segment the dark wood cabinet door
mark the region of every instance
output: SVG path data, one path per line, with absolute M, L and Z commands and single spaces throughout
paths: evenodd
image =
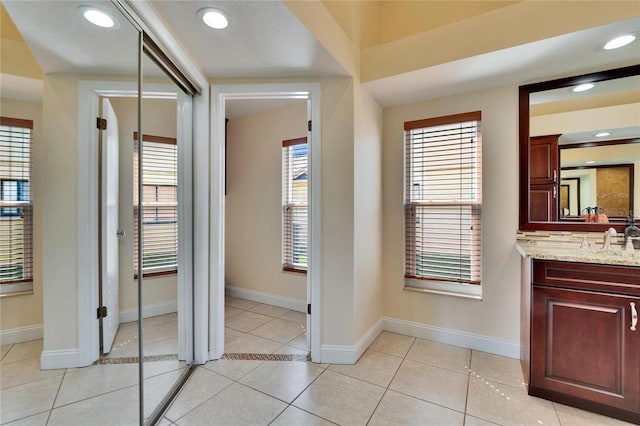
M 640 327 L 635 331 L 631 330 L 632 322 L 631 305 L 635 304 L 636 310 L 640 305 L 640 298 L 620 295 L 534 286 L 531 331 L 532 348 L 531 357 L 531 393 L 547 397 L 546 391 L 575 398 L 585 406 L 585 401 L 594 403 L 601 408 L 613 407 L 621 409 L 628 413 L 640 413 Z M 623 416 L 631 420 L 640 418 L 633 416 Z M 571 399 L 562 402 L 571 403 Z
M 559 158 L 558 139 L 559 135 L 550 135 L 548 136 L 534 137 L 530 139 L 529 168 L 529 173 L 530 185 L 546 185 L 559 182 Z
M 530 195 L 529 206 L 529 221 L 556 221 L 558 217 L 558 209 L 557 184 L 549 184 L 547 185 L 534 185 L 530 186 L 529 197 Z

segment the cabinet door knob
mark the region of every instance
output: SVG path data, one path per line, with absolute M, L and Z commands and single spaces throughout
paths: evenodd
M 632 331 L 636 331 L 637 327 L 638 319 L 638 314 L 634 302 L 630 302 L 631 314 L 631 325 L 630 330 Z

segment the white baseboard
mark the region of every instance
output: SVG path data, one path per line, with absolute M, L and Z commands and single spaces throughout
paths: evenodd
M 383 320 L 381 317 L 370 329 L 365 332 L 354 346 L 344 345 L 322 345 L 320 353 L 320 362 L 330 364 L 355 364 L 362 355 L 375 339 L 383 330 Z
M 74 368 L 79 366 L 79 350 L 75 348 L 73 349 L 43 351 L 41 355 L 41 369 L 46 370 L 51 369 Z
M 306 313 L 307 309 L 307 302 L 303 300 L 284 297 L 258 291 L 246 289 L 229 285 L 225 285 L 225 289 L 226 295 L 233 297 L 241 298 L 260 303 L 263 303 L 296 311 Z
M 177 301 L 173 300 L 175 301 L 171 301 L 158 304 L 148 305 L 143 306 L 143 318 L 145 318 L 177 312 Z M 138 309 L 134 308 L 135 309 L 121 310 L 120 313 L 120 322 L 123 323 L 137 321 L 138 317 Z
M 491 337 L 428 325 L 394 318 L 383 317 L 383 328 L 384 330 L 452 345 L 472 349 L 516 359 L 520 359 L 520 343 L 518 342 L 504 340 Z
M 4 330 L 0 331 L 0 346 L 9 345 L 43 338 L 43 324 L 37 324 L 39 325 L 27 326 Z

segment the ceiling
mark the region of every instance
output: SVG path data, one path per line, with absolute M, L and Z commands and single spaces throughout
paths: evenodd
M 313 35 L 291 12 L 284 3 L 277 1 L 153 1 L 152 6 L 185 50 L 199 65 L 206 76 L 217 81 L 242 78 L 247 79 L 280 78 L 295 79 L 346 76 L 347 72 Z M 598 48 L 610 36 L 629 31 L 640 32 L 640 17 L 636 18 L 429 67 L 364 83 L 369 92 L 384 106 L 397 105 L 511 84 L 519 84 L 573 74 L 637 63 L 640 56 L 640 41 L 614 52 L 604 52 Z M 3 2 L 44 73 L 66 73 L 102 75 L 135 75 L 136 31 L 122 18 L 116 30 L 106 30 L 95 27 L 80 19 L 78 5 L 95 4 L 118 15 L 109 1 L 22 1 L 11 0 Z M 197 11 L 206 6 L 217 7 L 230 17 L 230 27 L 223 31 L 210 29 L 197 19 Z

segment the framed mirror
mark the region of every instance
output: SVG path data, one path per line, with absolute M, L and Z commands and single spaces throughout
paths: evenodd
M 521 86 L 519 91 L 520 230 L 603 231 L 612 226 L 621 232 L 626 226 L 625 220 L 631 213 L 638 221 L 640 214 L 640 122 L 640 64 L 600 72 Z M 589 91 L 574 91 L 576 87 L 585 84 L 593 85 Z

